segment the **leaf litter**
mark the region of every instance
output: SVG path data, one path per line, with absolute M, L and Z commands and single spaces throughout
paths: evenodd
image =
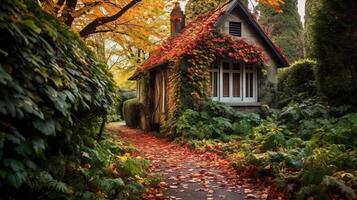
M 234 169 L 230 166 L 229 162 L 221 158 L 216 153 L 193 151 L 186 147 L 181 146 L 173 142 L 160 138 L 156 137 L 152 134 L 136 129 L 131 129 L 123 125 L 119 125 L 114 129 L 119 133 L 119 137 L 123 140 L 131 144 L 140 150 L 143 157 L 149 161 L 149 174 L 158 174 L 164 179 L 155 186 L 151 188 L 143 195 L 143 199 L 148 200 L 161 200 L 165 199 L 184 200 L 196 200 L 203 199 L 207 200 L 214 199 L 232 199 L 236 200 L 243 199 L 269 199 L 267 192 L 250 184 L 248 180 L 240 178 Z

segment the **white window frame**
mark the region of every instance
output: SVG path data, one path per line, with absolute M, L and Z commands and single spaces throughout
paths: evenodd
M 243 81 L 242 79 L 243 85 L 243 102 L 248 102 L 252 103 L 253 102 L 257 102 L 257 82 L 258 84 L 257 75 L 257 67 L 255 66 L 251 66 L 254 68 L 250 69 L 247 69 L 247 65 L 244 65 L 243 76 Z M 253 97 L 246 97 L 247 92 L 246 89 L 246 77 L 247 79 L 246 73 L 248 72 L 252 72 L 253 74 Z
M 244 65 L 240 64 L 240 70 L 233 70 L 232 67 L 235 62 L 229 61 L 220 61 L 220 70 L 221 68 L 220 79 L 220 101 L 223 102 L 229 103 L 242 102 L 242 85 L 241 83 L 240 86 L 240 96 L 238 97 L 233 97 L 233 73 L 239 73 L 240 75 L 240 79 L 242 80 L 242 70 L 243 66 Z M 229 97 L 224 97 L 223 94 L 223 74 L 225 73 L 229 73 Z M 228 63 L 229 65 L 229 69 L 223 69 L 223 63 Z M 242 81 L 240 82 L 242 83 Z
M 249 103 L 254 103 L 258 102 L 258 90 L 257 85 L 258 87 L 257 72 L 257 67 L 255 66 L 254 65 L 252 70 L 247 69 L 245 64 L 243 63 L 240 64 L 240 70 L 235 70 L 232 68 L 233 64 L 238 62 L 232 61 L 222 60 L 218 62 L 219 66 L 218 69 L 212 69 L 211 68 L 210 73 L 214 72 L 218 72 L 218 97 L 211 97 L 212 99 L 213 100 L 222 102 L 230 104 Z M 253 97 L 246 97 L 247 92 L 246 89 L 246 72 L 253 72 Z M 238 97 L 233 97 L 233 74 L 235 73 L 239 73 L 240 75 L 240 96 Z M 223 94 L 223 73 L 229 73 L 229 97 L 224 97 Z M 229 63 L 230 68 L 228 69 L 223 69 L 223 63 Z M 213 88 L 213 79 L 211 87 Z

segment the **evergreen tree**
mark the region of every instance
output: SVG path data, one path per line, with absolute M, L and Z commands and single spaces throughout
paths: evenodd
M 221 4 L 227 2 L 227 0 L 189 0 L 186 6 L 186 16 L 188 20 L 191 20 L 198 16 L 198 15 L 203 14 L 210 11 L 215 9 L 216 8 Z M 248 0 L 240 0 L 246 5 L 248 5 Z
M 271 35 L 271 39 L 279 46 L 284 50 L 284 52 L 288 57 L 290 61 L 294 61 L 303 58 L 303 29 L 299 13 L 298 14 L 297 0 L 285 0 L 281 7 L 282 11 L 281 13 L 277 12 L 272 8 L 268 6 L 261 4 L 257 7 L 260 12 L 259 22 Z
M 312 36 L 312 28 L 315 20 L 314 20 L 316 16 L 316 11 L 321 5 L 321 0 L 306 0 L 305 7 L 305 18 L 304 37 L 304 54 L 305 58 L 315 58 L 315 56 L 313 52 L 314 44 Z
M 314 21 L 311 30 L 312 30 L 311 34 L 313 46 L 312 51 L 318 62 L 317 69 L 316 71 L 318 87 L 321 93 L 325 95 L 331 104 L 346 104 L 357 105 L 357 28 L 356 24 L 357 20 L 357 5 L 356 0 L 321 0 L 321 5 L 314 10 Z

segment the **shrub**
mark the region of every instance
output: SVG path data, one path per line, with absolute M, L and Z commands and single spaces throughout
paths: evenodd
M 295 103 L 285 107 L 279 112 L 270 116 L 266 119 L 261 121 L 259 125 L 253 129 L 252 134 L 248 134 L 238 143 L 239 145 L 235 147 L 236 151 L 232 153 L 228 153 L 227 158 L 241 171 L 253 165 L 256 169 L 251 176 L 270 176 L 274 178 L 276 184 L 280 187 L 285 188 L 284 194 L 287 199 L 307 199 L 312 197 L 318 199 L 330 199 L 334 196 L 344 199 L 355 199 L 357 196 L 353 189 L 357 186 L 355 171 L 357 170 L 356 149 L 357 139 L 356 135 L 357 117 L 357 113 L 346 113 L 345 108 L 337 108 L 331 109 L 323 102 L 316 98 L 312 98 L 299 103 Z M 334 112 L 341 109 L 341 113 L 336 117 Z
M 314 69 L 316 66 L 316 62 L 311 60 L 302 60 L 294 63 L 291 66 L 280 73 L 278 79 L 279 79 L 278 90 L 279 100 L 281 105 L 285 105 L 292 101 L 298 101 L 302 99 L 316 95 L 316 91 L 314 73 Z
M 138 197 L 142 187 L 135 179 L 135 175 L 140 175 L 144 168 L 142 161 L 126 157 L 131 163 L 117 159 L 117 157 L 125 153 L 120 151 L 123 145 L 114 143 L 112 139 L 104 140 L 100 145 L 96 140 L 96 136 L 99 130 L 99 118 L 106 114 L 114 99 L 114 83 L 104 64 L 100 62 L 86 46 L 80 38 L 58 22 L 52 16 L 41 10 L 36 1 L 26 0 L 2 0 L 0 8 L 0 132 L 0 191 L 2 199 L 105 199 L 109 198 L 126 199 L 132 194 L 134 198 Z M 141 168 L 134 170 L 133 166 Z M 127 173 L 123 177 L 122 172 Z
M 134 98 L 135 99 L 130 99 L 124 102 L 123 107 L 123 114 L 126 125 L 133 128 L 137 128 L 140 124 L 139 125 L 140 117 L 140 113 L 142 105 L 139 101 L 138 99 Z
M 199 107 L 198 111 L 187 109 L 178 119 L 173 126 L 175 131 L 175 137 L 182 137 L 187 140 L 194 139 L 202 140 L 203 139 L 216 139 L 226 141 L 230 139 L 235 137 L 235 135 L 242 135 L 247 134 L 251 131 L 253 126 L 257 125 L 260 120 L 260 116 L 254 113 L 248 114 L 243 113 L 234 111 L 233 108 L 222 103 L 211 101 L 203 102 Z
M 119 96 L 118 94 L 118 102 L 117 106 L 118 110 L 117 112 L 122 118 L 123 116 L 123 108 L 124 102 L 130 99 L 132 99 L 136 97 L 135 92 L 129 90 L 119 89 L 118 92 Z

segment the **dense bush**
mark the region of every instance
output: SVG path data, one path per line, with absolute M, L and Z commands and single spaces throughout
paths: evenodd
M 278 89 L 279 101 L 281 105 L 285 105 L 289 102 L 302 100 L 309 97 L 316 95 L 316 88 L 315 83 L 314 70 L 316 67 L 316 62 L 311 60 L 302 60 L 294 63 L 288 68 L 284 69 L 279 75 L 278 80 L 279 80 Z
M 135 99 L 130 99 L 124 102 L 123 105 L 123 116 L 127 126 L 134 128 L 137 128 L 140 124 L 139 125 L 140 113 L 141 111 L 143 106 L 142 105 L 137 98 L 133 98 Z
M 212 101 L 202 103 L 202 104 L 197 111 L 192 110 L 188 109 L 180 116 L 174 125 L 175 137 L 179 137 L 186 140 L 219 139 L 225 141 L 234 138 L 239 135 L 241 135 L 249 131 L 253 126 L 257 125 L 260 119 L 258 115 L 253 113 L 251 114 L 246 114 L 239 112 L 234 111 L 231 107 L 224 104 Z
M 106 70 L 106 66 L 99 62 L 78 36 L 60 24 L 51 16 L 41 10 L 36 1 L 26 0 L 2 0 L 0 8 L 0 147 L 0 191 L 2 199 L 96 199 L 117 198 L 122 199 L 132 195 L 134 199 L 142 188 L 142 184 L 136 181 L 135 175 L 140 176 L 144 168 L 143 161 L 129 158 L 118 160 L 117 156 L 126 153 L 117 148 L 122 146 L 106 140 L 99 145 L 95 139 L 98 132 L 98 119 L 107 112 L 113 101 L 114 85 L 110 75 Z
M 286 199 L 339 199 L 353 199 L 357 197 L 355 191 L 357 187 L 357 113 L 353 113 L 353 108 L 345 106 L 341 107 L 331 107 L 315 96 L 300 102 L 293 102 L 279 111 L 268 110 L 265 117 L 261 118 L 256 114 L 242 114 L 223 104 L 212 102 L 205 103 L 198 111 L 188 110 L 179 118 L 175 126 L 177 141 L 195 148 L 217 152 L 229 160 L 242 176 L 246 176 L 263 179 L 264 181 L 273 180 L 270 184 L 275 184 L 284 194 Z
M 226 155 L 240 171 L 252 165 L 256 168 L 255 173 L 250 175 L 261 177 L 268 176 L 273 177 L 277 185 L 283 188 L 287 199 L 307 199 L 312 196 L 315 199 L 332 199 L 334 195 L 346 199 L 355 199 L 357 196 L 353 190 L 357 187 L 356 176 L 357 164 L 356 155 L 357 151 L 356 147 L 357 139 L 357 113 L 345 113 L 345 108 L 331 108 L 317 99 L 309 99 L 301 103 L 292 104 L 275 114 L 262 121 L 259 126 L 255 127 L 252 132 L 237 145 L 235 145 L 235 149 Z M 340 113 L 336 114 L 336 110 L 340 110 L 343 114 Z
M 123 108 L 124 102 L 135 97 L 136 96 L 134 91 L 126 90 L 120 88 L 116 90 L 116 96 L 115 100 L 113 104 L 114 105 L 110 111 L 107 116 L 107 122 L 116 122 L 124 120 L 123 113 Z
M 136 97 L 135 92 L 129 90 L 119 89 L 118 92 L 118 97 L 117 110 L 118 108 L 117 112 L 119 116 L 123 117 L 123 108 L 124 102 L 130 99 L 132 99 Z
M 356 0 L 348 0 L 344 1 L 336 0 L 320 0 L 320 5 L 312 12 L 316 12 L 314 15 L 314 22 L 311 28 L 312 32 L 311 34 L 313 46 L 313 54 L 318 61 L 317 72 L 317 85 L 322 94 L 323 94 L 328 98 L 329 102 L 335 105 L 346 104 L 357 105 L 357 40 L 356 33 L 357 29 L 355 13 L 357 12 Z

